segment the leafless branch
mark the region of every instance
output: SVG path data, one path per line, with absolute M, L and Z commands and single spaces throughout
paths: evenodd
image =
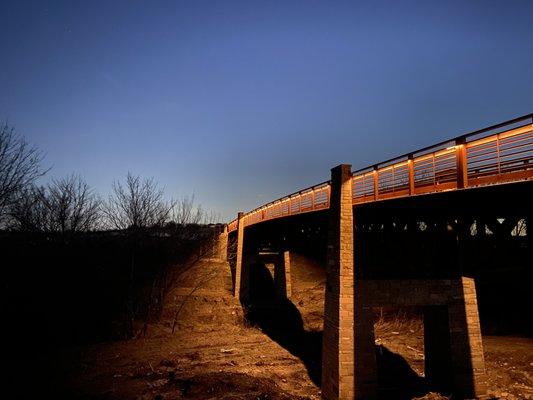
M 125 184 L 115 181 L 112 188 L 113 191 L 105 205 L 104 212 L 108 225 L 113 228 L 118 229 L 134 228 L 135 229 L 162 226 L 169 220 L 171 211 L 175 202 L 164 200 L 164 190 L 158 187 L 153 178 L 143 179 L 128 173 Z
M 21 192 L 31 186 L 37 178 L 47 172 L 42 170 L 40 165 L 43 158 L 42 152 L 35 147 L 30 146 L 23 137 L 16 133 L 14 129 L 5 122 L 0 124 L 0 223 L 4 223 L 9 213 L 9 209 L 17 199 Z
M 46 187 L 39 187 L 33 186 L 22 190 L 11 208 L 11 217 L 15 229 L 25 231 L 68 232 L 77 232 L 94 230 L 99 227 L 101 207 L 101 201 L 84 180 L 80 176 L 73 175 L 54 181 Z

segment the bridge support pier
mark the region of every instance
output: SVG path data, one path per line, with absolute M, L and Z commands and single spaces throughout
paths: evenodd
M 387 305 L 410 305 L 426 307 L 425 315 L 426 367 L 427 378 L 437 387 L 449 388 L 460 398 L 481 398 L 486 394 L 485 370 L 474 280 L 466 277 L 440 281 L 400 280 L 371 281 L 354 279 L 354 236 L 351 169 L 349 165 L 341 165 L 332 169 L 329 219 L 326 287 L 322 360 L 322 396 L 324 400 L 351 399 L 367 399 L 377 397 L 378 390 L 372 307 Z
M 244 232 L 244 215 L 241 211 L 238 214 L 237 236 L 236 255 L 235 272 L 235 276 L 234 297 L 238 299 L 242 299 L 243 295 L 246 295 L 247 289 L 244 284 L 248 282 L 245 276 L 243 276 L 243 254 Z
M 273 280 L 275 290 L 275 294 L 277 301 L 282 302 L 292 297 L 292 290 L 290 266 L 290 255 L 289 251 L 275 251 L 266 253 L 260 252 L 256 255 L 250 257 L 249 261 L 244 267 L 244 272 L 246 272 L 251 265 L 260 264 L 264 264 L 269 271 Z
M 354 385 L 354 265 L 353 248 L 354 244 L 353 227 L 352 186 L 351 165 L 339 165 L 331 170 L 331 187 L 327 252 L 325 306 L 322 357 L 322 397 L 327 400 L 338 399 L 351 399 L 355 396 Z
M 291 276 L 290 265 L 290 255 L 289 251 L 283 251 L 279 253 L 278 259 L 274 267 L 274 280 L 278 297 L 278 298 L 282 300 L 286 299 L 290 299 L 292 294 Z
M 484 357 L 474 278 L 463 277 L 454 281 L 452 288 L 452 299 L 448 308 L 449 314 L 450 341 L 452 364 L 452 386 L 456 395 L 465 398 L 478 398 L 486 394 L 485 367 Z
M 225 225 L 222 231 L 218 236 L 216 252 L 217 252 L 216 257 L 222 261 L 226 262 L 228 259 L 228 227 L 229 226 Z
M 392 307 L 397 306 L 422 307 L 424 311 L 424 335 L 425 375 L 432 390 L 453 394 L 455 398 L 466 399 L 483 398 L 486 394 L 485 368 L 474 280 L 465 276 L 451 279 L 371 280 L 361 280 L 356 283 L 357 296 L 362 298 L 366 307 Z M 359 372 L 357 369 L 358 353 L 366 351 L 373 347 L 369 340 L 360 347 L 357 338 L 358 319 L 356 314 L 356 394 L 358 385 L 364 384 L 365 377 L 357 380 Z M 372 360 L 364 359 L 363 368 L 375 366 Z

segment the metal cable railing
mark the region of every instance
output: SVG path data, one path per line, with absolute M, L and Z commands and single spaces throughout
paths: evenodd
M 352 192 L 353 204 L 357 204 L 393 198 L 468 188 L 529 179 L 533 179 L 533 113 L 454 138 L 357 171 L 352 173 Z M 250 211 L 244 215 L 244 227 L 272 219 L 321 210 L 329 208 L 330 190 L 330 182 L 328 181 L 299 191 L 281 198 Z M 237 230 L 238 222 L 236 218 L 228 224 L 228 232 Z

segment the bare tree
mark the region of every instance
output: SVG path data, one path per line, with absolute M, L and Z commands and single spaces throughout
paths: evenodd
M 0 223 L 4 223 L 9 213 L 9 209 L 19 196 L 20 192 L 32 185 L 35 180 L 46 172 L 41 169 L 40 164 L 43 158 L 42 153 L 35 147 L 30 146 L 23 137 L 17 134 L 14 129 L 5 122 L 0 125 Z
M 171 220 L 177 224 L 183 226 L 191 224 L 197 224 L 201 223 L 204 218 L 204 212 L 200 205 L 195 205 L 195 195 L 185 196 L 175 202 L 175 204 L 171 211 Z
M 101 202 L 99 198 L 82 178 L 75 175 L 58 180 L 54 180 L 48 187 L 39 187 L 33 186 L 21 191 L 17 199 L 11 207 L 11 216 L 15 229 L 26 231 L 67 232 L 78 232 L 92 230 L 98 228 L 101 211 Z
M 208 225 L 213 224 L 217 224 L 221 223 L 222 219 L 220 213 L 213 211 L 209 211 L 211 212 L 204 212 L 202 223 Z
M 89 231 L 97 228 L 99 222 L 101 210 L 101 200 L 81 177 L 76 175 L 71 176 L 58 180 L 54 180 L 48 187 L 47 194 L 44 199 L 49 210 L 50 214 L 50 231 L 68 232 Z
M 127 296 L 124 303 L 125 309 L 125 324 L 127 331 L 127 336 L 133 336 L 134 321 L 137 316 L 140 304 L 136 304 L 135 295 L 135 289 L 138 278 L 136 272 L 139 247 L 148 232 L 145 228 L 162 227 L 168 222 L 171 211 L 175 203 L 164 199 L 164 190 L 157 185 L 153 178 L 143 179 L 128 172 L 125 183 L 113 182 L 112 192 L 103 208 L 107 226 L 116 229 L 130 229 L 128 236 L 128 241 L 130 248 L 130 267 Z M 161 278 L 157 275 L 153 277 L 150 294 L 144 301 L 145 314 L 143 331 L 146 332 L 148 320 L 151 313 L 153 294 L 155 290 L 156 281 Z
M 110 227 L 118 229 L 135 228 L 145 228 L 164 225 L 169 220 L 171 211 L 174 206 L 174 202 L 164 200 L 164 190 L 157 185 L 153 178 L 143 179 L 128 172 L 125 183 L 114 182 L 112 187 L 113 191 L 105 205 L 104 212 L 107 222 Z
M 46 188 L 33 185 L 19 191 L 9 210 L 10 216 L 10 223 L 11 227 L 19 231 L 28 232 L 43 232 L 48 230 L 50 226 L 50 214 L 46 200 Z

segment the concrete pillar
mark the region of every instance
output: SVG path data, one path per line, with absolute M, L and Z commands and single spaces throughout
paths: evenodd
M 217 243 L 218 247 L 217 252 L 217 258 L 225 262 L 228 260 L 228 227 L 229 226 L 225 225 L 222 232 L 219 235 Z
M 243 216 L 245 215 L 241 212 L 238 213 L 237 238 L 236 254 L 235 275 L 235 280 L 234 297 L 239 299 L 241 298 L 242 282 L 243 251 L 244 231 Z
M 280 252 L 279 257 L 275 265 L 274 270 L 274 278 L 277 294 L 279 299 L 290 299 L 292 294 L 291 280 L 290 267 L 290 256 L 289 251 Z
M 327 258 L 326 270 L 327 274 L 325 300 L 324 324 L 322 356 L 322 398 L 327 400 L 334 399 L 352 399 L 354 395 L 354 269 L 353 247 L 354 243 L 353 230 L 352 185 L 351 166 L 344 164 L 331 169 L 331 193 L 330 201 Z
M 448 313 L 450 332 L 450 341 L 452 365 L 452 390 L 457 397 L 469 399 L 478 398 L 486 395 L 486 375 L 480 325 L 479 320 L 474 278 L 463 277 L 454 281 L 452 289 L 452 302 L 449 306 Z

